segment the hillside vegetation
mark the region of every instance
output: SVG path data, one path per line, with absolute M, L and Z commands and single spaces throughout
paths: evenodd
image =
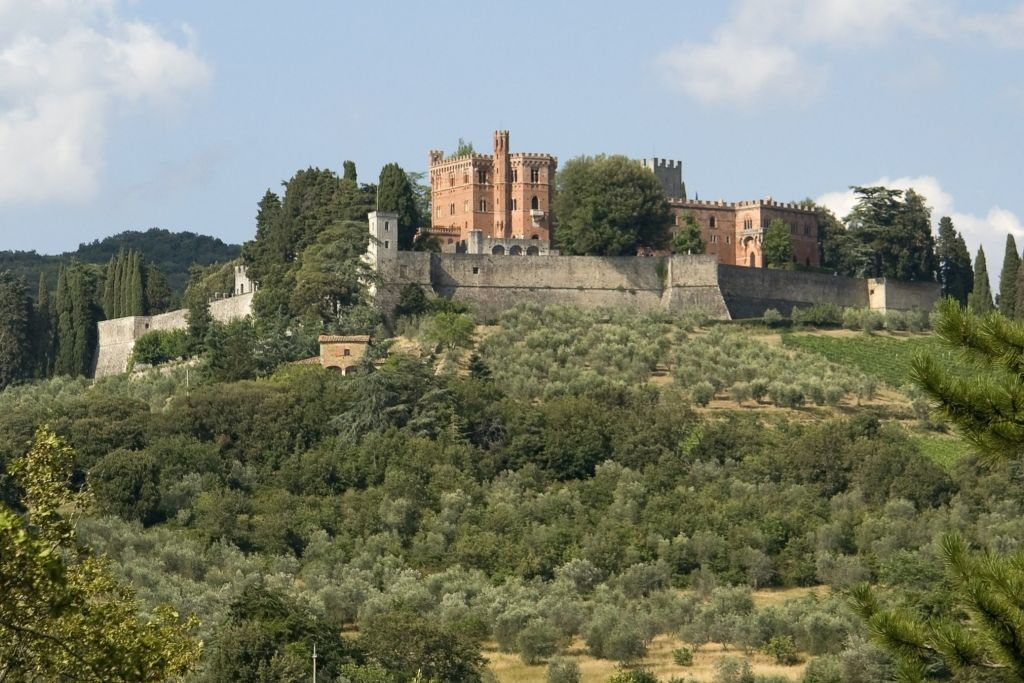
M 478 680 L 484 651 L 502 680 L 528 680 L 554 657 L 579 658 L 587 680 L 603 680 L 619 663 L 706 681 L 749 658 L 759 672 L 792 680 L 828 669 L 841 681 L 883 680 L 892 664 L 873 644 L 841 592 L 862 581 L 905 588 L 919 607 L 942 611 L 934 538 L 953 525 L 972 539 L 1020 538 L 1021 507 L 1003 468 L 983 473 L 970 453 L 936 458 L 934 444 L 945 437 L 908 418 L 910 408 L 857 407 L 875 377 L 861 358 L 809 350 L 817 343 L 847 342 L 867 355 L 884 355 L 891 344 L 930 344 L 929 338 L 788 336 L 784 347 L 766 342 L 764 327 L 702 326 L 699 317 L 523 306 L 474 337 L 449 336 L 462 312 L 425 312 L 404 326 L 422 342 L 413 356 L 396 351 L 352 378 L 311 367 L 283 366 L 259 379 L 225 380 L 211 359 L 185 379 L 184 370 L 96 382 L 59 379 L 9 389 L 0 395 L 0 463 L 22 455 L 37 424 L 47 423 L 75 449 L 73 481 L 89 483 L 97 507 L 78 524 L 82 538 L 112 559 L 146 606 L 165 603 L 198 616 L 206 650 L 198 679 L 217 680 L 235 670 L 303 671 L 314 633 L 326 675 L 366 676 L 379 665 L 385 680 L 402 681 L 419 659 L 415 647 L 440 648 L 450 658 L 436 664 L 439 679 Z M 755 599 L 765 588 L 826 587 L 822 592 L 770 604 Z M 702 413 L 706 384 L 717 397 L 740 395 L 732 410 Z M 261 604 L 274 604 L 299 625 L 282 631 Z M 237 349 L 242 327 L 224 327 L 220 346 Z M 672 664 L 681 650 L 695 652 L 695 666 Z M 18 489 L 5 480 L 4 499 L 18 501 Z M 848 417 L 826 410 L 832 401 L 846 407 Z M 749 410 L 770 403 L 777 412 Z M 669 381 L 650 381 L 665 370 Z
M 57 255 L 42 255 L 32 252 L 0 251 L 0 271 L 7 270 L 34 286 L 39 281 L 40 273 L 44 274 L 51 290 L 56 288 L 60 264 L 75 259 L 87 264 L 105 265 L 120 251 L 135 251 L 141 253 L 148 263 L 153 264 L 165 274 L 173 294 L 180 298 L 189 279 L 189 270 L 192 265 L 204 266 L 236 259 L 240 255 L 241 246 L 226 244 L 220 239 L 190 232 L 173 232 L 163 229 L 151 228 L 144 231 L 127 231 L 88 243 L 80 244 L 76 250 Z

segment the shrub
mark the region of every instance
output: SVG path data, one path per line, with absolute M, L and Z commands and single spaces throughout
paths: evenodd
M 834 656 L 829 655 L 825 656 L 812 658 L 808 663 L 800 680 L 800 683 L 843 683 L 842 668 L 838 659 Z
M 693 663 L 693 651 L 689 648 L 683 647 L 672 650 L 673 662 L 678 666 L 691 666 Z
M 708 380 L 702 380 L 694 385 L 691 389 L 691 396 L 693 401 L 698 405 L 705 406 L 714 398 L 715 392 L 714 386 Z
M 789 666 L 797 664 L 800 660 L 797 654 L 796 647 L 793 637 L 789 635 L 775 635 L 763 646 L 763 652 L 768 655 L 773 657 L 776 663 Z
M 777 326 L 783 321 L 783 317 L 777 309 L 773 308 L 769 308 L 762 314 L 762 322 L 769 326 Z
M 844 396 L 845 392 L 842 387 L 835 385 L 830 385 L 824 389 L 824 401 L 826 405 L 835 406 L 839 404 Z
M 575 659 L 562 658 L 558 658 L 550 661 L 547 668 L 546 675 L 546 683 L 579 683 L 581 679 L 580 669 Z
M 842 326 L 847 329 L 855 330 L 859 330 L 863 328 L 864 321 L 865 309 L 853 308 L 844 308 L 842 315 Z
M 522 661 L 528 665 L 534 665 L 541 660 L 554 654 L 559 650 L 561 637 L 557 629 L 545 620 L 535 619 L 530 622 L 519 632 L 516 640 Z
M 878 311 L 865 311 L 861 320 L 861 329 L 866 333 L 871 333 L 883 329 L 885 322 L 885 318 Z
M 805 324 L 811 324 L 817 326 L 835 326 L 843 324 L 844 318 L 844 311 L 837 305 L 830 303 L 821 303 L 813 305 L 802 313 L 802 319 Z
M 654 673 L 646 669 L 624 669 L 618 671 L 607 679 L 607 683 L 658 683 L 658 678 Z
M 885 328 L 890 331 L 905 331 L 908 327 L 908 321 L 906 315 L 899 311 L 889 311 L 885 313 L 884 320 Z
M 715 671 L 713 679 L 713 683 L 755 683 L 756 680 L 749 663 L 747 659 L 736 656 L 726 656 L 718 659 L 714 666 Z
M 179 358 L 186 358 L 189 354 L 189 342 L 187 330 L 171 330 L 169 331 L 153 331 L 144 335 L 137 340 L 133 348 L 132 355 L 133 363 L 138 364 L 158 365 Z
M 746 382 L 737 382 L 730 387 L 730 395 L 732 399 L 738 403 L 743 403 L 751 398 L 752 393 L 750 384 Z
M 755 379 L 750 382 L 750 388 L 751 396 L 754 400 L 759 402 L 768 394 L 769 386 L 769 381 L 762 379 Z

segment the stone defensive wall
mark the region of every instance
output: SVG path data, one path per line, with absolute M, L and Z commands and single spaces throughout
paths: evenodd
M 381 261 L 379 273 L 384 284 L 377 288 L 377 303 L 386 310 L 393 306 L 403 285 L 413 283 L 436 295 L 467 303 L 485 321 L 520 303 L 563 304 L 587 307 L 625 306 L 638 310 L 703 310 L 711 319 L 735 319 L 759 317 L 771 307 L 788 316 L 792 309 L 827 302 L 843 307 L 869 307 L 876 310 L 930 310 L 939 296 L 938 285 L 843 277 L 813 272 L 751 268 L 719 264 L 713 255 L 680 255 L 664 257 L 510 256 L 482 254 L 431 254 L 423 252 L 398 252 L 392 261 Z
M 588 307 L 609 307 L 624 306 L 638 310 L 701 308 L 712 318 L 727 319 L 729 315 L 717 283 L 717 264 L 713 256 L 633 257 L 547 256 L 497 256 L 485 254 L 432 254 L 421 252 L 399 252 L 393 263 L 381 263 L 380 275 L 386 284 L 378 289 L 378 301 L 385 309 L 395 300 L 402 285 L 411 283 L 440 296 L 468 303 L 482 319 L 492 319 L 505 310 L 521 303 L 560 304 Z
M 181 309 L 151 316 L 133 316 L 98 322 L 98 348 L 93 377 L 100 378 L 123 373 L 127 371 L 136 340 L 147 333 L 155 331 L 187 330 L 187 309 Z M 227 322 L 250 315 L 253 293 L 244 294 L 213 301 L 209 304 L 210 316 L 221 322 Z
M 830 303 L 843 307 L 868 307 L 868 288 L 864 279 L 845 277 L 813 272 L 782 270 L 725 265 L 719 265 L 718 282 L 732 318 L 744 318 L 759 317 L 768 309 L 773 308 L 787 316 L 794 307 L 807 307 L 817 303 Z

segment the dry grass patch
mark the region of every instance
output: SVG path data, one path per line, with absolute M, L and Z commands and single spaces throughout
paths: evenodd
M 673 662 L 672 651 L 686 644 L 673 637 L 661 635 L 655 638 L 650 644 L 647 656 L 637 664 L 649 669 L 663 681 L 675 676 L 683 677 L 688 676 L 703 682 L 713 681 L 715 664 L 722 656 L 743 654 L 732 648 L 726 650 L 721 644 L 713 643 L 704 645 L 694 653 L 693 665 L 686 667 L 678 666 Z M 541 681 L 545 679 L 546 665 L 526 666 L 517 655 L 500 652 L 490 643 L 483 652 L 491 669 L 501 683 L 524 683 L 530 681 Z M 617 669 L 617 664 L 613 661 L 595 658 L 587 654 L 585 643 L 577 639 L 563 656 L 575 658 L 580 668 L 582 683 L 604 683 Z M 794 681 L 799 680 L 805 665 L 785 666 L 776 664 L 772 658 L 760 653 L 751 653 L 748 658 L 755 675 L 780 675 Z

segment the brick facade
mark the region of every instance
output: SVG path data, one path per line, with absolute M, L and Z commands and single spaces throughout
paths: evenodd
M 472 154 L 445 160 L 442 150 L 429 151 L 429 171 L 431 187 L 431 234 L 439 239 L 445 252 L 464 250 L 471 231 L 480 230 L 485 238 L 538 240 L 546 243 L 550 241 L 552 193 L 558 159 L 548 154 L 509 152 L 509 131 L 496 131 L 493 137 L 493 155 Z
M 797 204 L 776 202 L 769 198 L 756 200 L 735 202 L 691 200 L 668 200 L 678 226 L 684 214 L 692 214 L 700 228 L 702 238 L 706 246 L 705 253 L 715 255 L 721 264 L 755 267 L 764 267 L 761 249 L 765 231 L 772 220 L 779 219 L 789 225 L 795 262 L 801 265 L 816 267 L 820 265 L 817 229 L 817 215 L 814 211 L 801 208 Z

